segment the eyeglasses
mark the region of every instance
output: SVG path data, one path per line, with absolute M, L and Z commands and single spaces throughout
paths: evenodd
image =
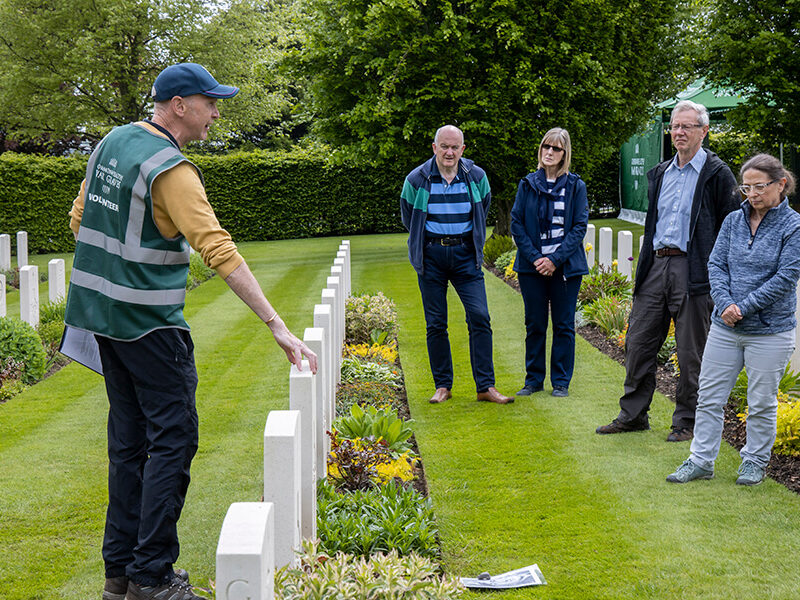
M 761 195 L 767 187 L 776 182 L 780 179 L 775 179 L 768 182 L 763 183 L 759 183 L 751 185 L 745 184 L 739 186 L 738 188 L 741 194 L 746 197 L 752 193 L 757 195 Z
M 696 124 L 672 124 L 669 129 L 674 132 L 681 130 L 687 131 L 687 132 L 697 128 L 702 128 L 704 125 Z
M 563 152 L 564 148 L 559 147 L 544 143 L 541 146 L 543 150 L 551 150 L 555 152 Z

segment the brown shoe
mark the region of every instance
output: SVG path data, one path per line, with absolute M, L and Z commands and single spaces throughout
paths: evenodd
M 681 442 L 688 441 L 693 439 L 693 429 L 689 428 L 674 428 L 668 436 L 666 440 L 668 442 Z
M 595 432 L 602 435 L 623 433 L 639 431 L 645 431 L 650 429 L 648 421 L 638 422 L 640 423 L 634 422 L 627 423 L 614 419 L 610 424 L 597 427 Z
M 430 399 L 429 402 L 433 404 L 440 403 L 444 402 L 452 397 L 451 391 L 447 388 L 441 387 L 442 388 L 437 388 L 434 394 Z
M 482 401 L 493 402 L 499 404 L 506 404 L 514 402 L 514 398 L 502 395 L 495 387 L 489 387 L 486 391 L 477 393 L 477 400 Z

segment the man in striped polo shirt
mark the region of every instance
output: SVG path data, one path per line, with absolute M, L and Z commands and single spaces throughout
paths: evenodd
M 453 284 L 465 308 L 469 337 L 471 365 L 477 391 L 477 400 L 504 404 L 513 402 L 513 398 L 502 395 L 495 387 L 492 353 L 492 335 L 482 269 L 486 216 L 491 200 L 490 186 L 485 172 L 472 161 L 461 157 L 465 148 L 463 134 L 456 126 L 446 125 L 437 130 L 432 146 L 434 156 L 413 170 L 406 178 L 401 195 L 401 209 L 403 224 L 409 232 L 408 244 L 410 261 L 417 272 L 426 320 L 428 353 L 436 390 L 429 402 L 440 403 L 452 397 L 453 369 L 447 327 L 447 292 L 449 283 Z

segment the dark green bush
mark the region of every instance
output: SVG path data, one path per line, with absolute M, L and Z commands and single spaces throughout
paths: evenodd
M 633 287 L 633 282 L 628 280 L 626 276 L 620 273 L 615 269 L 604 268 L 603 266 L 595 265 L 590 270 L 589 274 L 584 276 L 582 280 L 578 296 L 578 305 L 585 306 L 591 304 L 602 297 L 615 296 L 626 299 L 631 298 Z
M 391 481 L 378 488 L 345 493 L 340 493 L 330 484 L 322 480 L 318 488 L 317 534 L 321 541 L 321 550 L 332 555 L 339 552 L 362 556 L 395 550 L 402 556 L 414 552 L 427 557 L 437 557 L 439 553 L 437 542 L 437 529 L 430 501 L 411 488 L 407 489 Z
M 32 383 L 41 378 L 45 371 L 46 365 L 46 354 L 40 337 L 32 326 L 16 318 L 0 317 L 0 356 L 12 359 L 23 365 L 22 370 L 22 380 L 27 383 Z
M 484 247 L 484 260 L 488 265 L 493 265 L 499 256 L 515 248 L 511 236 L 495 235 L 494 234 L 486 240 Z

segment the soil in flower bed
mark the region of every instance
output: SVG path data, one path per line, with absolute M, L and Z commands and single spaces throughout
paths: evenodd
M 418 456 L 413 471 L 416 478 L 411 482 L 414 489 L 424 497 L 428 497 L 428 489 L 422 460 L 420 457 L 419 449 L 414 433 L 409 440 L 414 453 Z M 398 395 L 399 401 L 398 416 L 403 419 L 407 420 L 411 418 L 404 378 L 402 376 Z M 398 365 L 402 374 L 402 367 L 400 367 L 400 362 L 398 357 Z

